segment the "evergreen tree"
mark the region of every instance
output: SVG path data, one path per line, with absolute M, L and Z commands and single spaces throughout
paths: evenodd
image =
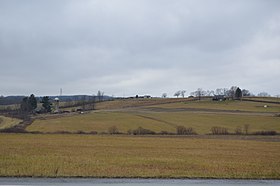
M 25 97 L 23 98 L 20 106 L 21 110 L 21 111 L 26 112 L 31 112 L 37 108 L 37 101 L 35 96 L 33 95 L 35 94 L 31 94 L 30 97 Z
M 28 100 L 29 104 L 31 110 L 35 110 L 37 107 L 37 100 L 34 95 L 35 94 L 31 94 Z
M 44 96 L 42 99 L 41 104 L 42 102 L 42 105 L 46 112 L 51 112 L 51 105 L 52 105 L 50 101 L 48 96 Z
M 240 88 L 238 87 L 235 92 L 235 98 L 237 99 L 241 99 L 242 97 L 242 92 Z
M 29 112 L 30 110 L 30 108 L 28 102 L 28 97 L 24 97 L 21 102 L 20 107 L 20 108 L 22 112 Z

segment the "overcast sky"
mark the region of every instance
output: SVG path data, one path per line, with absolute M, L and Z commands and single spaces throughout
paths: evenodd
M 256 94 L 263 91 L 267 92 L 272 95 L 280 94 L 280 0 L 127 0 L 0 0 L 0 95 L 28 95 L 32 93 L 36 95 L 58 95 L 61 87 L 64 95 L 79 94 L 96 94 L 98 90 L 102 90 L 108 95 L 125 96 L 149 94 L 153 96 L 160 96 L 165 92 L 171 98 L 176 90 L 186 90 L 187 94 L 199 88 L 206 90 L 214 90 L 218 88 L 229 88 L 234 85 L 247 89 Z

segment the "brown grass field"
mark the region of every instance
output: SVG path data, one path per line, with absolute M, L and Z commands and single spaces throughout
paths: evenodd
M 237 139 L 232 139 L 225 136 L 221 139 L 200 139 L 196 137 L 161 137 L 99 136 L 85 135 L 29 134 L 0 134 L 0 176 L 65 177 L 70 177 L 127 178 L 229 178 L 256 179 L 280 179 L 280 140 L 278 136 L 263 141 L 257 137 L 251 140 Z
M 107 132 L 109 127 L 116 126 L 120 132 L 125 133 L 129 130 L 133 130 L 139 127 L 142 127 L 157 132 L 166 131 L 176 133 L 176 126 L 192 127 L 198 134 L 205 134 L 210 133 L 211 128 L 217 126 L 226 128 L 233 134 L 237 127 L 241 128 L 245 125 L 250 125 L 249 132 L 264 131 L 273 130 L 280 133 L 280 117 L 273 116 L 280 111 L 280 104 L 267 104 L 268 107 L 263 107 L 264 103 L 248 102 L 237 101 L 215 102 L 207 100 L 201 101 L 191 101 L 188 99 L 183 99 L 179 102 L 180 99 L 176 99 L 170 104 L 171 99 L 149 99 L 147 100 L 120 100 L 104 102 L 99 104 L 99 108 L 102 106 L 108 109 L 99 110 L 85 114 L 51 118 L 46 117 L 37 118 L 32 125 L 27 127 L 27 131 L 33 132 L 36 131 L 49 133 L 61 131 L 75 132 L 80 131 L 88 132 L 95 131 L 99 133 Z M 126 107 L 131 103 L 132 107 Z M 164 100 L 164 102 L 159 101 Z
M 7 117 L 3 116 L 0 115 L 0 129 L 3 129 L 12 127 L 16 125 L 21 122 L 21 120 L 14 118 Z
M 116 126 L 120 132 L 126 133 L 130 129 L 141 127 L 157 132 L 166 131 L 175 133 L 178 126 L 192 127 L 199 135 L 191 136 L 159 135 L 153 136 L 107 135 L 50 134 L 0 134 L 0 176 L 17 177 L 86 177 L 109 178 L 221 178 L 244 179 L 280 179 L 280 136 L 230 135 L 224 136 L 206 135 L 213 126 L 226 127 L 232 134 L 236 128 L 249 124 L 249 132 L 252 133 L 257 131 L 272 130 L 280 132 L 280 117 L 275 116 L 280 110 L 280 105 L 268 103 L 267 107 L 263 107 L 264 103 L 235 101 L 215 102 L 207 100 L 199 101 L 194 101 L 187 99 L 149 99 L 147 100 L 120 100 L 97 103 L 95 111 L 87 112 L 83 114 L 73 113 L 40 115 L 33 117 L 34 122 L 25 129 L 30 132 L 38 131 L 45 133 L 56 133 L 60 131 L 76 132 L 81 131 L 87 132 L 96 131 L 100 134 L 107 132 L 109 127 Z M 15 119 L 0 116 L 0 129 L 14 126 L 21 121 Z
M 187 112 L 137 112 L 135 111 L 115 112 L 109 111 L 111 112 L 96 112 L 80 115 L 50 119 L 36 119 L 33 124 L 27 127 L 27 130 L 31 132 L 33 131 L 48 132 L 67 131 L 72 132 L 83 131 L 87 132 L 96 131 L 100 133 L 107 132 L 109 127 L 116 126 L 120 132 L 126 133 L 130 129 L 135 129 L 139 127 L 147 128 L 156 132 L 166 131 L 175 132 L 177 126 L 181 125 L 187 127 L 191 127 L 195 129 L 197 133 L 202 134 L 209 133 L 211 128 L 215 126 L 225 127 L 229 129 L 230 132 L 234 132 L 237 127 L 242 127 L 246 124 L 250 125 L 249 131 L 252 132 L 263 130 L 274 130 L 280 132 L 279 117 L 268 116 L 264 115 L 242 115 L 230 114 L 208 113 L 197 113 L 195 114 Z

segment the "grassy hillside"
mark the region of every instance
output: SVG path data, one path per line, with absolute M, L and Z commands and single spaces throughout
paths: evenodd
M 26 129 L 29 131 L 53 132 L 62 131 L 67 131 L 71 132 L 84 131 L 86 132 L 95 131 L 100 133 L 107 132 L 109 127 L 116 126 L 120 132 L 125 133 L 129 130 L 135 129 L 139 127 L 145 128 L 157 132 L 165 131 L 172 132 L 176 132 L 176 127 L 181 125 L 187 127 L 192 127 L 197 133 L 202 134 L 209 133 L 211 128 L 216 126 L 229 128 L 229 132 L 234 132 L 237 127 L 243 128 L 244 125 L 250 125 L 249 132 L 265 130 L 274 130 L 280 132 L 280 117 L 273 117 L 274 113 L 280 112 L 280 104 L 267 104 L 268 107 L 263 107 L 263 103 L 232 101 L 221 102 L 207 101 L 194 101 L 175 99 L 175 102 L 170 103 L 171 99 L 149 99 L 147 100 L 120 100 L 101 103 L 99 104 L 108 109 L 117 108 L 122 108 L 115 110 L 109 110 L 97 111 L 86 114 L 77 115 L 66 117 L 59 117 L 52 119 L 48 118 L 38 119 Z M 128 105 L 135 106 L 127 109 Z
M 20 120 L 15 118 L 11 118 L 2 116 L 0 116 L 0 129 L 3 129 L 12 127 L 20 123 L 22 121 Z
M 71 176 L 94 177 L 112 177 L 175 178 L 252 178 L 280 179 L 280 161 L 279 157 L 280 149 L 279 137 L 275 137 L 278 142 L 260 141 L 250 140 L 198 139 L 194 138 L 148 137 L 130 137 L 120 136 L 120 137 L 80 135 L 64 135 L 0 134 L 0 176 L 28 176 L 51 177 L 67 177 Z
M 220 102 L 220 101 L 203 100 L 201 101 L 188 101 L 173 103 L 157 105 L 150 106 L 150 107 L 161 108 L 186 108 L 207 109 L 220 110 L 237 111 L 260 112 L 280 112 L 280 104 L 266 103 L 251 102 L 239 101 L 224 101 Z M 263 106 L 267 105 L 266 106 L 266 107 Z
M 201 134 L 210 133 L 210 129 L 215 126 L 224 127 L 228 128 L 231 133 L 238 127 L 242 127 L 246 124 L 250 124 L 249 132 L 253 132 L 263 130 L 275 130 L 280 132 L 280 117 L 264 116 L 255 116 L 224 114 L 207 114 L 178 112 L 166 113 L 149 113 L 127 112 L 97 112 L 88 114 L 44 120 L 39 119 L 34 121 L 35 122 L 26 129 L 29 131 L 54 132 L 61 131 L 68 131 L 72 132 L 83 131 L 87 132 L 96 131 L 100 133 L 107 132 L 109 127 L 116 126 L 120 132 L 126 133 L 128 130 L 132 130 L 141 127 L 149 129 L 158 132 L 165 131 L 172 132 L 176 132 L 176 127 L 181 125 L 187 127 L 193 127 L 197 133 Z

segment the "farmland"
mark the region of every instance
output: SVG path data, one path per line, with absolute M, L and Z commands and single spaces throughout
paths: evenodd
M 238 139 L 201 139 L 193 137 L 155 137 L 105 136 L 79 135 L 73 134 L 69 135 L 47 134 L 0 134 L 0 176 L 27 176 L 50 177 L 113 177 L 117 178 L 121 177 L 154 178 L 254 178 L 279 179 L 280 175 L 280 162 L 279 158 L 280 148 L 279 137 L 267 138 L 264 141 L 260 136 L 250 140 Z
M 15 118 L 5 117 L 0 115 L 0 129 L 3 129 L 12 127 L 18 124 L 21 120 Z
M 205 101 L 190 101 L 186 99 L 180 102 L 177 100 L 171 103 L 168 99 L 164 102 L 154 101 L 148 101 L 144 100 L 143 102 L 137 100 L 111 101 L 102 103 L 96 106 L 106 108 L 78 115 L 72 115 L 64 117 L 59 117 L 51 118 L 43 117 L 35 119 L 32 125 L 27 127 L 27 131 L 34 132 L 42 132 L 51 133 L 60 131 L 75 132 L 79 131 L 90 132 L 106 133 L 110 127 L 115 126 L 122 133 L 127 133 L 128 130 L 132 130 L 140 127 L 148 129 L 158 133 L 165 131 L 173 133 L 176 132 L 176 126 L 192 127 L 198 134 L 208 134 L 211 128 L 216 126 L 227 128 L 232 134 L 238 128 L 242 128 L 248 124 L 250 132 L 269 130 L 280 132 L 279 117 L 273 116 L 280 111 L 280 104 L 269 104 L 265 108 L 263 103 L 232 101 L 221 102 Z M 135 106 L 127 107 L 128 103 Z
M 250 179 L 280 179 L 280 135 L 266 136 L 251 135 L 258 131 L 276 131 L 279 135 L 280 129 L 280 104 L 245 101 L 235 101 L 215 102 L 210 100 L 174 99 L 143 99 L 119 100 L 96 103 L 95 110 L 80 112 L 74 112 L 58 114 L 41 114 L 33 116 L 25 129 L 26 133 L 41 133 L 39 134 L 14 134 L 0 133 L 0 176 L 65 177 L 131 178 L 217 178 Z M 213 127 L 222 127 L 228 129 L 229 133 L 234 134 L 237 128 L 241 129 L 242 135 L 208 135 Z M 139 127 L 156 132 L 158 135 L 128 135 L 128 131 Z M 183 126 L 187 128 L 193 128 L 198 135 L 175 135 L 178 126 Z M 0 126 L 4 128 L 16 125 L 20 120 L 0 116 L 2 117 Z M 108 130 L 113 126 L 118 129 L 118 134 L 110 136 Z M 249 135 L 245 134 L 245 125 L 249 126 L 248 130 Z M 169 135 L 162 135 L 164 130 Z M 72 110 L 75 108 L 64 108 Z

